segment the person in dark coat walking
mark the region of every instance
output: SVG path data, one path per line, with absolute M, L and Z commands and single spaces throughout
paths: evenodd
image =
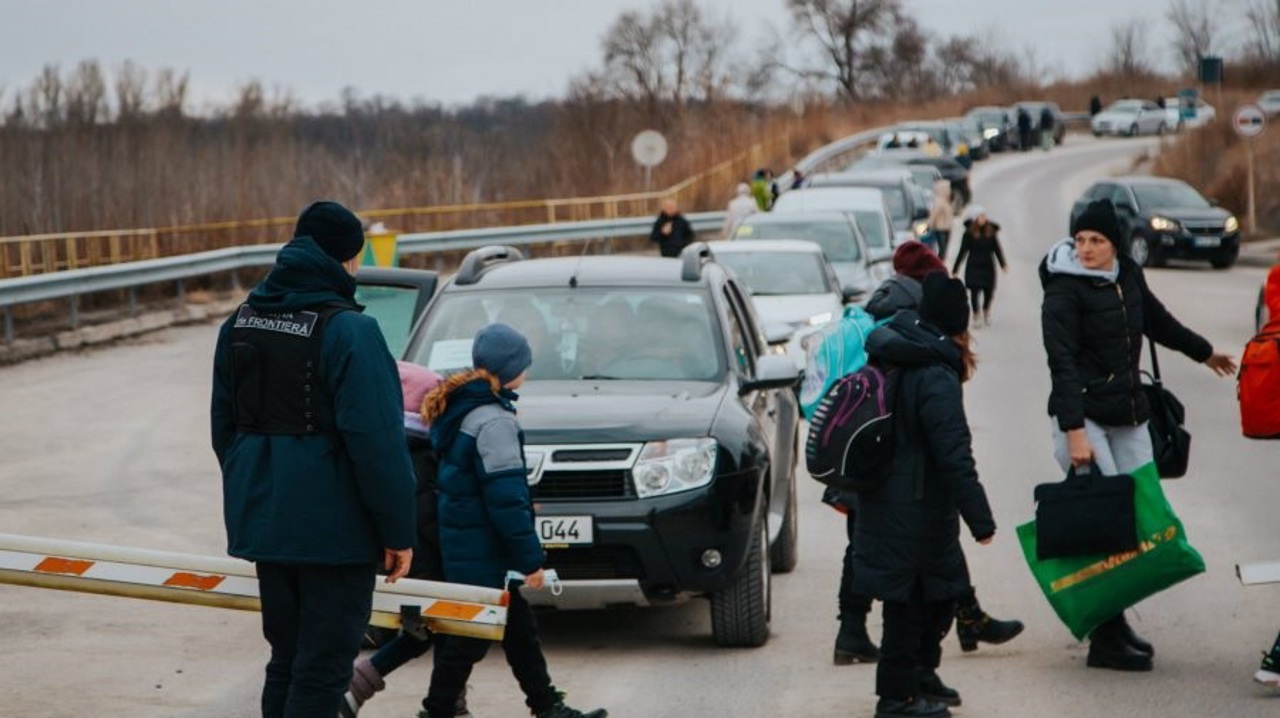
M 838 493 L 823 500 L 845 513 L 848 542 L 844 559 L 838 598 L 840 628 L 835 642 L 834 663 L 838 665 L 873 662 L 879 658 L 879 652 L 866 631 L 866 619 L 872 605 L 872 598 L 855 589 L 853 559 L 857 512 L 855 495 Z M 909 240 L 900 245 L 894 253 L 892 262 L 896 273 L 877 288 L 865 308 L 877 321 L 886 321 L 900 311 L 919 309 L 923 294 L 923 282 L 928 275 L 936 273 L 947 275 L 946 267 L 939 257 L 919 241 Z M 957 633 L 962 649 L 967 652 L 976 650 L 979 642 L 1002 644 L 1018 636 L 1025 629 L 1021 621 L 996 619 L 986 613 L 979 604 L 974 587 L 970 586 L 958 600 L 956 608 Z
M 651 241 L 658 244 L 662 257 L 678 257 L 683 249 L 695 239 L 695 233 L 686 218 L 679 211 L 675 199 L 668 199 L 663 201 L 661 211 L 655 221 L 650 234 Z
M 1019 138 L 1019 151 L 1026 151 L 1030 148 L 1032 141 L 1032 119 L 1028 111 L 1024 107 L 1019 107 L 1017 111 L 1016 122 Z
M 870 361 L 899 370 L 893 420 L 894 462 L 879 489 L 857 495 L 853 561 L 855 588 L 884 602 L 882 643 L 876 682 L 876 718 L 949 716 L 947 705 L 960 705 L 960 694 L 940 680 L 941 641 L 951 626 L 956 602 L 971 586 L 960 538 L 961 517 L 975 540 L 984 545 L 991 543 L 997 528 L 972 455 L 972 439 L 965 414 L 961 384 L 973 375 L 974 359 L 970 348 L 964 286 L 938 272 L 925 276 L 920 310 L 899 311 L 888 324 L 873 330 L 866 343 Z
M 1090 117 L 1095 116 L 1102 111 L 1102 103 L 1100 98 L 1097 94 L 1091 97 L 1089 107 Z
M 1209 341 L 1179 323 L 1148 287 L 1141 267 L 1119 250 L 1120 226 L 1114 207 L 1108 199 L 1091 202 L 1075 223 L 1075 236 L 1056 242 L 1038 268 L 1044 292 L 1042 307 L 1042 332 L 1052 383 L 1048 412 L 1052 418 L 1055 457 L 1063 470 L 1095 463 L 1104 476 L 1130 472 L 1154 460 L 1148 425 L 1150 407 L 1142 388 L 1139 368 L 1145 336 L 1204 364 L 1220 376 L 1232 376 L 1237 369 L 1233 357 L 1216 353 Z M 1087 666 L 1126 671 L 1151 671 L 1153 650 L 1151 644 L 1137 636 L 1122 613 L 1098 627 L 1091 635 Z
M 438 454 L 439 526 L 443 570 L 446 581 L 503 589 L 510 571 L 519 572 L 530 589 L 541 590 L 546 579 L 543 550 L 536 531 L 523 451 L 523 437 L 514 405 L 533 359 L 531 346 L 520 333 L 506 324 L 492 323 L 479 329 L 472 344 L 473 370 L 452 375 L 427 395 L 422 404 L 422 420 L 430 425 L 430 439 Z M 551 680 L 541 647 L 534 612 L 520 591 L 520 580 L 511 587 L 502 649 L 535 718 L 605 718 L 607 711 L 597 709 L 584 713 L 566 705 Z M 419 718 L 453 718 L 475 664 L 486 655 L 491 641 L 452 635 L 436 647 L 430 686 Z
M 952 275 L 958 274 L 961 265 L 965 264 L 964 284 L 969 291 L 974 326 L 990 325 L 990 313 L 996 286 L 996 262 L 1002 271 L 1007 272 L 1008 268 L 998 236 L 1000 225 L 990 221 L 982 207 L 974 207 L 970 209 L 971 218 L 965 221 L 960 249 L 952 269 Z M 981 325 L 978 317 L 981 309 Z
M 255 563 L 264 635 L 272 647 L 260 703 L 263 718 L 334 717 L 338 711 L 365 633 L 379 561 L 392 570 L 386 581 L 393 582 L 409 571 L 414 545 L 413 474 L 401 427 L 401 392 L 394 361 L 376 321 L 359 313 L 354 276 L 365 239 L 359 218 L 337 202 L 321 201 L 308 206 L 298 217 L 293 239 L 280 250 L 271 272 L 221 328 L 215 348 L 210 433 L 223 478 L 223 508 L 229 554 Z

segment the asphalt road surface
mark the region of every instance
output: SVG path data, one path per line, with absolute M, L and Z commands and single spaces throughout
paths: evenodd
M 1013 528 L 1033 515 L 1032 486 L 1057 479 L 1045 413 L 1048 379 L 1039 333 L 1036 264 L 1050 244 L 1065 233 L 1068 205 L 1095 177 L 1127 171 L 1132 155 L 1157 146 L 1154 140 L 1097 141 L 1073 136 L 1055 152 L 995 157 L 975 171 L 975 195 L 1000 225 L 1011 268 L 1000 280 L 992 326 L 978 330 L 979 372 L 966 390 L 979 467 L 1001 528 L 992 547 L 964 540 L 981 601 L 994 615 L 1025 620 L 1026 634 L 1009 644 L 962 656 L 953 637 L 947 638 L 941 675 L 965 697 L 956 714 L 989 718 L 1037 716 L 1272 716 L 1280 703 L 1255 689 L 1249 678 L 1280 625 L 1276 587 L 1243 588 L 1233 574 L 1238 560 L 1280 559 L 1275 518 L 1280 501 L 1277 445 L 1240 439 L 1233 383 L 1166 351 L 1165 381 L 1187 404 L 1194 441 L 1190 476 L 1164 485 L 1193 542 L 1205 556 L 1209 572 L 1141 604 L 1130 620 L 1156 647 L 1156 670 L 1149 674 L 1122 674 L 1085 668 L 1085 651 L 1052 614 L 1021 559 Z M 224 552 L 218 475 L 207 437 L 208 378 L 214 326 L 174 329 L 129 343 L 0 369 L 0 531 L 214 555 Z M 775 580 L 773 636 L 763 649 L 727 650 L 713 646 L 705 601 L 658 610 L 546 614 L 542 632 L 553 676 L 576 707 L 607 706 L 613 716 L 869 716 L 873 711 L 874 667 L 831 665 L 836 585 L 845 541 L 841 517 L 819 503 L 820 486 L 800 474 L 801 560 L 795 572 Z M 256 614 L 17 587 L 0 587 L 0 715 L 38 717 L 223 718 L 255 715 L 265 649 Z M 1178 318 L 1235 354 L 1251 334 L 1252 308 L 1263 270 L 1184 266 L 1150 272 L 1152 286 Z M 498 651 L 472 677 L 471 707 L 480 718 L 526 715 L 522 698 Z M 361 714 L 373 718 L 414 715 L 428 679 L 429 661 L 403 667 Z

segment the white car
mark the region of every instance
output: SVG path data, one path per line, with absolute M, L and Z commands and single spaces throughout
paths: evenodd
M 895 233 L 889 208 L 882 192 L 878 189 L 859 187 L 815 187 L 791 191 L 778 198 L 772 209 L 773 214 L 824 211 L 840 211 L 851 215 L 864 235 L 874 267 L 883 268 L 888 266 L 895 247 Z M 886 277 L 876 277 L 881 282 Z M 890 266 L 888 272 L 893 274 Z
M 1280 113 L 1280 90 L 1269 90 L 1262 93 L 1255 102 L 1259 105 L 1268 116 L 1274 115 Z
M 845 301 L 835 271 L 825 258 L 821 246 L 811 241 L 773 240 L 714 242 L 709 244 L 716 262 L 732 271 L 750 293 L 765 333 L 773 344 L 786 343 L 786 353 L 802 371 L 807 358 L 800 342 L 806 336 L 824 325 L 841 317 Z
M 1202 126 L 1212 121 L 1216 115 L 1216 109 L 1202 99 L 1196 98 L 1190 117 L 1184 117 L 1184 109 L 1181 104 L 1182 100 L 1177 97 L 1165 98 L 1166 123 L 1169 130 L 1176 131 L 1186 128 L 1194 128 Z
M 1135 136 L 1143 134 L 1163 134 L 1170 129 L 1166 112 L 1155 103 L 1147 100 L 1126 99 L 1114 102 L 1091 120 L 1092 131 L 1095 136 L 1110 135 Z
M 847 212 L 827 211 L 808 213 L 788 213 L 758 212 L 746 218 L 738 226 L 729 241 L 763 241 L 783 239 L 794 239 L 814 242 L 821 246 L 825 256 L 835 271 L 846 299 L 855 294 L 861 294 L 859 303 L 867 299 L 883 279 L 883 267 L 878 267 L 871 257 L 862 232 L 853 217 Z

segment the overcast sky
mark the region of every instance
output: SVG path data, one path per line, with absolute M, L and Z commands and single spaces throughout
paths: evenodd
M 649 8 L 654 0 L 0 0 L 0 84 L 8 101 L 15 86 L 27 86 L 42 66 L 53 63 L 67 70 L 83 59 L 96 58 L 109 70 L 129 58 L 151 71 L 165 66 L 189 72 L 195 105 L 227 102 L 236 86 L 256 77 L 268 87 L 284 87 L 308 104 L 337 100 L 342 87 L 354 86 L 362 96 L 378 94 L 450 104 L 467 103 L 482 95 L 524 95 L 533 100 L 562 95 L 570 78 L 600 64 L 600 40 L 610 23 L 622 10 Z M 990 32 L 1019 51 L 1034 46 L 1040 64 L 1077 76 L 1095 68 L 1113 23 L 1136 18 L 1149 20 L 1152 51 L 1161 66 L 1171 66 L 1168 24 L 1163 15 L 1169 0 L 906 0 L 908 6 L 931 31 L 945 35 Z M 769 23 L 788 31 L 785 0 L 701 0 L 701 5 L 720 17 L 731 13 L 740 32 L 748 38 L 762 37 Z M 1234 9 L 1240 0 L 1201 0 Z M 1223 39 L 1235 42 L 1241 33 L 1233 26 Z

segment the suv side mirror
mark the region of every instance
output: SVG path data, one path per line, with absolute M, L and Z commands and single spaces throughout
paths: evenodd
M 740 389 L 740 394 L 761 390 L 789 388 L 797 384 L 800 378 L 798 369 L 789 357 L 779 354 L 767 354 L 759 357 L 756 366 L 755 377 L 742 383 Z
M 794 333 L 793 328 L 784 323 L 773 323 L 764 325 L 763 330 L 767 344 L 771 346 L 776 346 L 785 345 L 791 338 Z

